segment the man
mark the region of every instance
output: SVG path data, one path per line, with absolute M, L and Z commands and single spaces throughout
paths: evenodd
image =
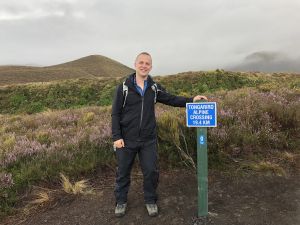
M 185 107 L 186 103 L 208 98 L 199 95 L 193 98 L 188 98 L 172 95 L 163 90 L 162 87 L 154 82 L 149 74 L 152 68 L 152 59 L 150 54 L 146 52 L 142 52 L 137 56 L 134 64 L 136 72 L 130 75 L 125 82 L 117 87 L 112 108 L 112 133 L 118 166 L 117 170 L 115 192 L 116 201 L 115 216 L 120 217 L 125 215 L 127 204 L 127 198 L 130 182 L 130 175 L 136 154 L 138 154 L 144 180 L 143 184 L 145 205 L 148 212 L 149 216 L 158 216 L 158 208 L 156 204 L 157 198 L 156 190 L 158 183 L 158 179 L 159 175 L 157 165 L 157 140 L 155 115 L 154 106 L 156 101 L 161 103 L 178 107 Z

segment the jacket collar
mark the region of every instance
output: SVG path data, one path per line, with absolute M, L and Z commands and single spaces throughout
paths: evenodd
M 129 75 L 126 80 L 125 83 L 127 86 L 133 89 L 135 89 L 134 85 L 134 81 L 136 74 L 137 73 L 133 73 Z M 151 87 L 154 83 L 154 82 L 151 76 L 149 75 L 148 74 L 147 81 L 147 88 Z

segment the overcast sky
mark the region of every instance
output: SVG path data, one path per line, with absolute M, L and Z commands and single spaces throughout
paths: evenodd
M 132 68 L 135 55 L 142 51 L 147 51 L 153 55 L 153 69 L 152 74 L 169 74 L 193 70 L 206 70 L 220 68 L 226 68 L 247 63 L 247 59 L 253 60 L 253 56 L 257 57 L 275 55 L 276 60 L 291 61 L 298 64 L 300 57 L 300 0 L 150 0 L 85 0 L 0 0 L 0 64 L 52 65 L 61 63 L 93 54 L 105 55 Z

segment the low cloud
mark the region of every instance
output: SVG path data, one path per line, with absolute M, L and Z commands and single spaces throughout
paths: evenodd
M 62 17 L 66 16 L 83 17 L 84 13 L 81 11 L 79 6 L 76 0 L 51 0 L 53 1 L 47 0 L 43 0 L 19 1 L 12 0 L 8 2 L 0 2 L 0 22 L 3 21 L 27 20 L 38 19 L 48 17 Z
M 226 68 L 234 71 L 251 71 L 274 72 L 300 72 L 300 58 L 292 58 L 281 52 L 261 51 L 257 51 L 259 52 L 254 52 L 246 56 L 242 62 L 237 65 L 230 67 Z
M 254 53 L 258 50 L 265 49 L 277 52 L 286 52 L 289 57 L 280 60 L 284 62 L 299 59 L 300 29 L 297 29 L 300 18 L 300 4 L 298 0 L 260 0 L 244 1 L 228 0 L 224 1 L 216 0 L 204 0 L 200 1 L 190 0 L 183 1 L 175 0 L 154 0 L 150 1 L 130 0 L 91 0 L 87 1 L 73 0 L 0 0 L 0 27 L 1 31 L 0 40 L 0 65 L 9 64 L 29 64 L 50 65 L 57 64 L 89 55 L 96 54 L 103 55 L 118 61 L 132 68 L 136 54 L 142 51 L 149 51 L 153 57 L 153 74 L 169 74 L 191 70 L 209 70 L 219 68 L 224 68 L 228 65 L 237 65 L 240 60 L 242 65 L 256 62 L 244 58 L 250 53 Z

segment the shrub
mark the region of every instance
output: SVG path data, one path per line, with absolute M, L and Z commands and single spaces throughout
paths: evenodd
M 18 85 L 13 85 L 6 87 L 0 88 L 0 113 L 35 113 L 44 111 L 48 109 L 59 109 L 78 108 L 84 106 L 90 106 L 94 105 L 101 106 L 107 106 L 111 104 L 115 89 L 117 85 L 122 83 L 125 78 L 106 78 L 84 79 L 79 79 L 42 83 Z M 279 77 L 277 75 L 255 74 L 249 74 L 225 71 L 221 70 L 206 72 L 189 72 L 171 76 L 159 77 L 154 78 L 155 81 L 162 84 L 170 93 L 178 95 L 191 96 L 202 93 L 212 93 L 221 90 L 232 90 L 244 87 L 254 87 L 262 91 L 269 91 L 280 88 L 299 88 L 299 79 L 294 75 L 287 75 Z
M 30 185 L 42 180 L 58 180 L 60 171 L 72 176 L 83 173 L 87 173 L 93 170 L 98 166 L 113 163 L 113 153 L 111 149 L 110 128 L 110 108 L 87 108 L 82 109 L 53 112 L 47 112 L 39 114 L 25 116 L 19 120 L 14 117 L 5 116 L 1 118 L 0 124 L 4 124 L 8 127 L 0 137 L 6 145 L 0 145 L 0 177 L 2 186 L 0 188 L 0 202 L 1 212 L 7 211 L 18 199 L 18 193 Z M 14 121 L 12 124 L 7 121 Z M 13 129 L 14 133 L 9 132 Z M 94 118 L 95 122 L 91 123 Z M 83 123 L 79 123 L 82 119 Z
M 216 97 L 210 100 L 218 102 L 218 128 L 209 128 L 208 136 L 209 162 L 211 167 L 218 167 L 227 162 L 226 159 L 237 158 L 246 158 L 252 155 L 262 155 L 262 157 L 266 157 L 268 153 L 279 151 L 297 151 L 299 144 L 297 136 L 299 132 L 300 122 L 299 110 L 300 104 L 297 92 L 292 92 L 286 89 L 279 90 L 276 92 L 263 93 L 255 90 L 246 88 L 227 92 L 222 92 L 216 93 Z M 190 128 L 186 128 L 185 121 L 185 111 L 172 108 L 167 108 L 164 113 L 158 117 L 158 135 L 162 152 L 163 158 L 174 164 L 187 164 L 191 165 L 190 158 L 196 160 L 196 149 L 195 145 L 196 135 L 196 131 Z M 192 157 L 184 157 L 185 153 Z M 175 152 L 174 145 L 178 151 Z
M 81 106 L 96 105 L 100 105 L 102 106 L 111 104 L 114 90 L 118 80 L 110 78 L 100 79 L 83 79 L 67 80 L 65 81 L 33 84 L 15 85 L 10 86 L 0 89 L 0 105 L 1 103 L 0 113 L 8 113 L 12 114 L 17 113 L 28 113 L 30 114 L 44 111 L 47 109 L 60 109 L 77 108 Z

